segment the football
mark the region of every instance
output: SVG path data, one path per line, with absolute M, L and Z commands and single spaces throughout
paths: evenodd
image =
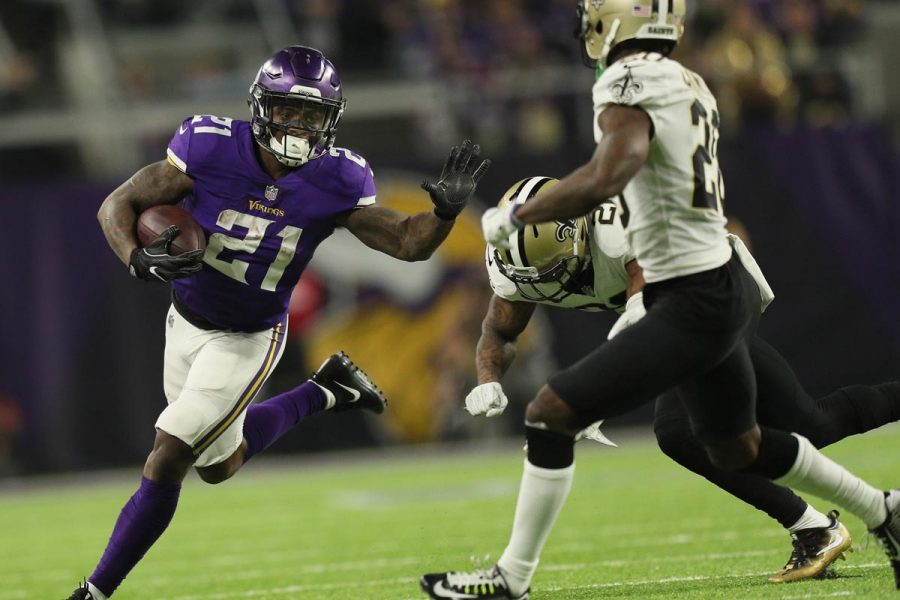
M 204 231 L 189 212 L 180 207 L 171 205 L 158 205 L 150 208 L 140 213 L 137 221 L 136 232 L 141 246 L 147 246 L 155 240 L 169 227 L 173 225 L 178 227 L 179 232 L 170 244 L 170 254 L 176 256 L 198 249 L 202 250 L 206 248 L 206 237 Z

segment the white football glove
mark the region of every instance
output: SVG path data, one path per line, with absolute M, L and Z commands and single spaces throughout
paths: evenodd
M 513 213 L 518 204 L 511 204 L 505 207 L 495 207 L 487 210 L 482 217 L 482 224 L 483 236 L 488 243 L 496 247 L 504 249 L 509 249 L 511 245 L 509 237 L 525 225 L 515 217 Z
M 465 400 L 465 410 L 474 416 L 483 415 L 487 417 L 494 417 L 502 414 L 508 404 L 508 400 L 503 391 L 501 384 L 497 382 L 491 382 L 475 387 L 467 396 Z
M 642 292 L 638 292 L 630 297 L 625 306 L 625 310 L 620 316 L 608 333 L 607 339 L 611 340 L 622 331 L 628 327 L 636 323 L 646 315 L 646 310 L 643 304 L 643 297 Z
M 602 419 L 590 425 L 576 435 L 575 440 L 576 442 L 582 439 L 587 439 L 606 445 L 614 447 L 619 447 L 615 443 L 610 440 L 601 432 L 599 428 L 603 421 Z

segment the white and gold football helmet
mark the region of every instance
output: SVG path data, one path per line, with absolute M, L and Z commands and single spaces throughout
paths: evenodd
M 653 40 L 670 41 L 677 44 L 683 34 L 686 11 L 686 0 L 580 0 L 577 10 L 576 36 L 581 40 L 586 58 L 596 62 L 601 67 L 607 67 L 607 58 L 611 50 L 621 43 L 628 40 Z
M 588 224 L 584 216 L 573 219 L 528 225 L 514 234 L 516 239 L 508 251 L 489 248 L 489 258 L 495 262 L 502 275 L 514 283 L 520 295 L 528 300 L 558 302 L 573 293 L 581 293 L 578 278 L 590 261 L 588 245 Z M 523 204 L 537 195 L 539 191 L 552 188 L 559 180 L 548 177 L 529 177 L 516 183 L 507 190 L 497 206 L 504 207 L 514 204 Z

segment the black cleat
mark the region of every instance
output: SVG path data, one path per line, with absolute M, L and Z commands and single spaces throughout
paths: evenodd
M 900 489 L 894 489 L 889 492 L 885 492 L 885 503 L 887 511 L 887 520 L 881 525 L 869 531 L 874 534 L 887 555 L 893 570 L 896 588 L 900 590 Z
M 851 538 L 846 528 L 838 519 L 839 513 L 833 510 L 828 515 L 830 522 L 829 526 L 799 530 L 793 536 L 793 551 L 785 567 L 767 579 L 771 583 L 784 583 L 808 579 L 824 577 L 827 569 L 837 558 L 844 558 L 843 553 L 851 548 Z
M 65 600 L 96 600 L 95 596 L 91 592 L 86 582 L 84 582 Z
M 423 591 L 434 599 L 473 600 L 529 600 L 530 590 L 515 596 L 510 592 L 507 582 L 499 568 L 496 566 L 489 570 L 477 570 L 473 572 L 457 572 L 435 573 L 423 575 L 420 580 L 420 585 Z
M 316 383 L 331 392 L 334 397 L 334 404 L 328 408 L 335 411 L 358 410 L 367 410 L 379 414 L 383 412 L 387 403 L 383 393 L 372 382 L 365 373 L 352 362 L 347 354 L 342 351 L 331 356 L 325 361 L 311 378 Z

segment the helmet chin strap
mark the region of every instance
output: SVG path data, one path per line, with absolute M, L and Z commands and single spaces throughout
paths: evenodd
M 271 136 L 269 143 L 277 160 L 286 166 L 291 167 L 298 167 L 308 162 L 310 153 L 310 148 L 308 140 L 303 137 L 289 135 L 285 134 L 280 142 L 275 136 Z

